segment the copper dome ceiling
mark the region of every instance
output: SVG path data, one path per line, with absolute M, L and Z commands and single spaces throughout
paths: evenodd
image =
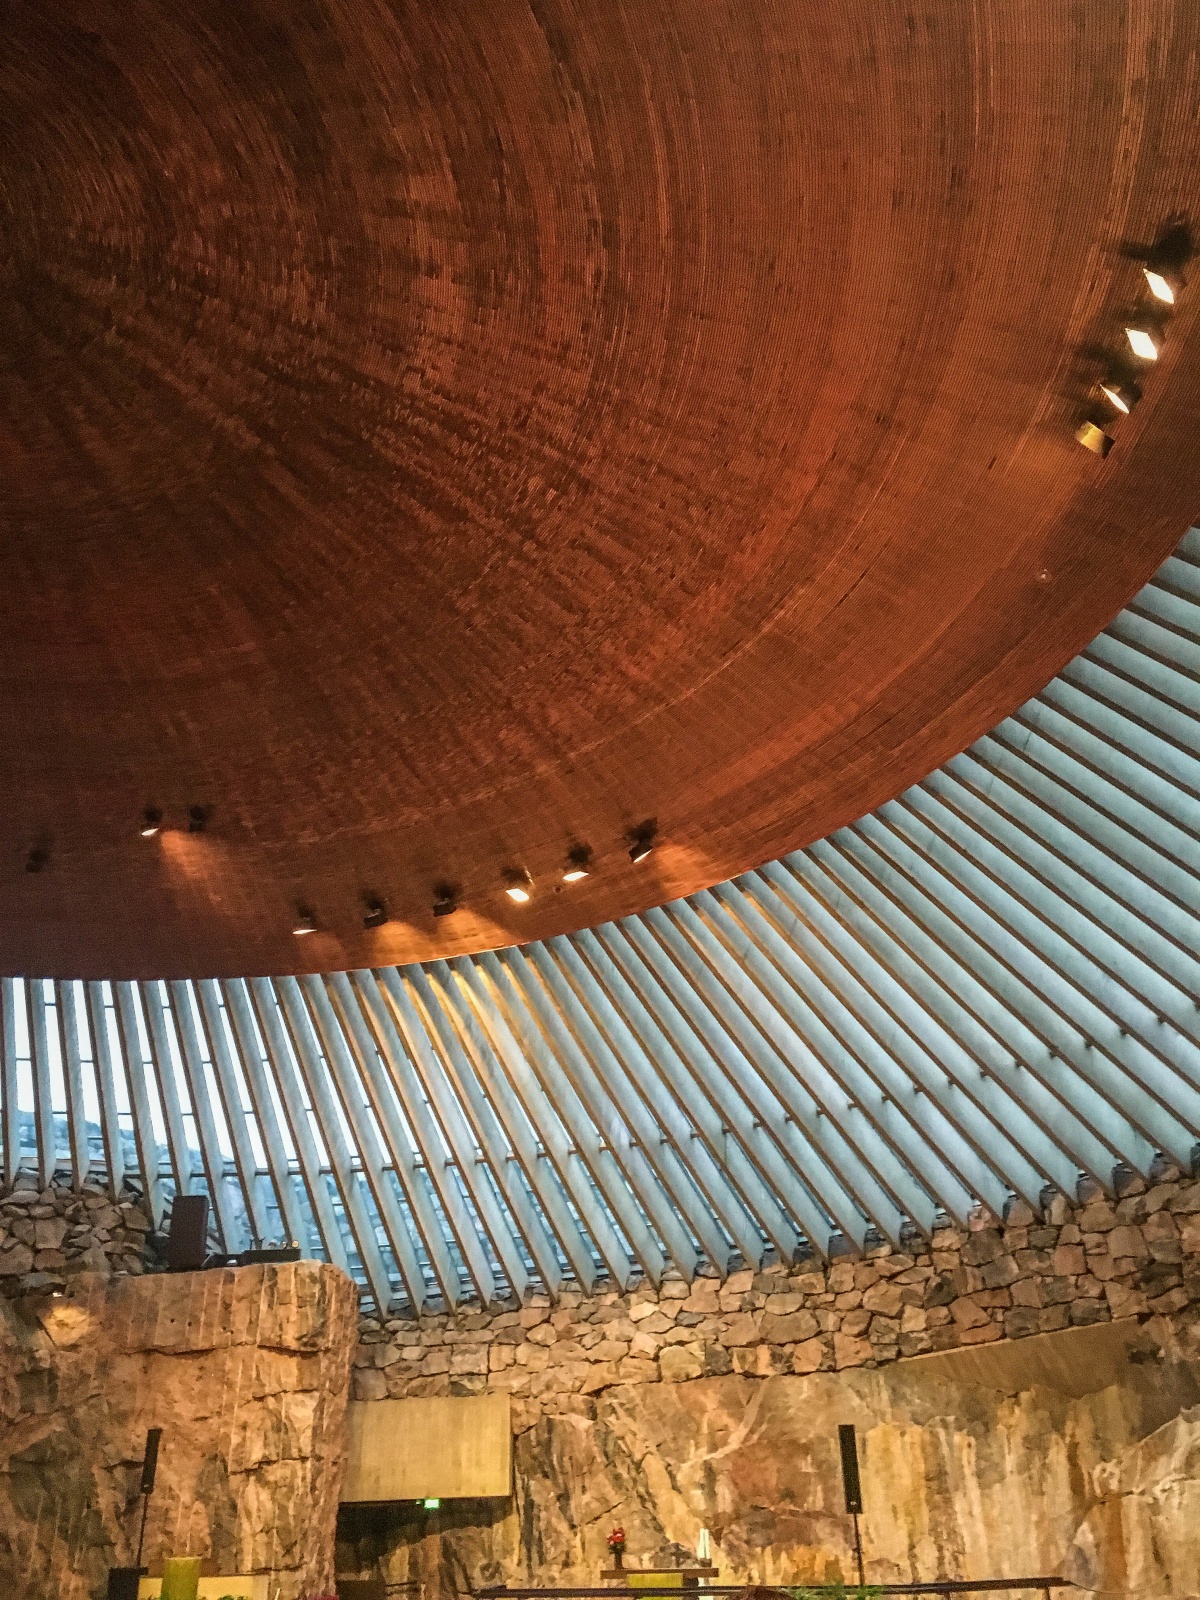
M 1175 544 L 1200 503 L 1198 294 L 1180 296 L 1142 398 L 1102 462 L 1072 437 L 1142 290 L 1137 253 L 1198 202 L 1200 11 L 1191 0 L 1073 8 L 1033 0 L 915 5 L 713 0 L 175 1 L 13 0 L 0 56 L 0 740 L 0 971 L 111 977 L 278 973 L 413 961 L 552 935 L 693 892 L 828 833 L 919 779 L 1034 693 L 1117 612 Z M 623 835 L 653 815 L 662 844 L 637 867 Z M 563 857 L 577 841 L 596 852 L 589 878 L 561 887 Z M 501 874 L 514 866 L 535 877 L 528 906 L 506 900 Z M 464 909 L 434 920 L 433 885 L 458 884 Z M 364 929 L 366 894 L 385 901 L 391 921 Z M 145 806 L 163 808 L 163 832 L 139 836 Z M 317 934 L 291 936 L 299 905 L 315 913 Z M 205 831 L 186 832 L 188 807 L 205 808 Z

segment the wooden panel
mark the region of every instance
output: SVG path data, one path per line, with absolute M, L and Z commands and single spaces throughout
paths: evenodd
M 1014 1394 L 1036 1387 L 1049 1388 L 1077 1398 L 1120 1384 L 1130 1387 L 1137 1375 L 1131 1368 L 1131 1353 L 1136 1365 L 1153 1346 L 1134 1317 L 1113 1322 L 1049 1332 L 1019 1339 L 914 1357 L 911 1367 L 915 1383 L 923 1383 L 935 1375 L 950 1382 L 975 1384 Z M 1149 1377 L 1153 1381 L 1155 1364 L 1151 1363 Z
M 509 1395 L 352 1402 L 348 1408 L 348 1454 L 341 1499 L 345 1503 L 434 1498 L 444 1499 L 507 1496 L 511 1488 L 511 1428 Z

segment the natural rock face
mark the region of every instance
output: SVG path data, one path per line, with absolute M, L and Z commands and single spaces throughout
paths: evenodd
M 1065 1569 L 1083 1587 L 1098 1591 L 1135 1594 L 1156 1591 L 1166 1577 L 1169 1592 L 1191 1596 L 1200 1591 L 1200 1408 L 1186 1410 L 1136 1444 L 1094 1468 L 1091 1478 L 1097 1502 L 1076 1534 Z
M 137 1536 L 139 1466 L 148 1427 L 165 1429 L 147 1533 L 146 1558 L 151 1565 L 169 1553 L 192 1553 L 212 1558 L 214 1571 L 274 1573 L 279 1600 L 331 1590 L 333 1533 L 341 1474 L 344 1413 L 357 1310 L 353 1284 L 335 1267 L 302 1263 L 195 1274 L 76 1279 L 71 1297 L 0 1301 L 0 1589 L 6 1600 L 83 1600 L 103 1593 L 108 1566 L 132 1563 Z
M 882 1245 L 862 1258 L 804 1262 L 687 1283 L 677 1280 L 585 1297 L 574 1292 L 489 1314 L 477 1308 L 419 1319 L 363 1317 L 353 1383 L 358 1398 L 509 1391 L 514 1400 L 516 1493 L 511 1508 L 445 1507 L 435 1519 L 344 1511 L 340 1557 L 346 1571 L 416 1577 L 448 1593 L 464 1581 L 594 1582 L 613 1522 L 626 1526 L 632 1555 L 682 1557 L 707 1526 L 729 1579 L 801 1580 L 853 1574 L 834 1446 L 838 1421 L 859 1423 L 869 1470 L 868 1538 L 872 1575 L 896 1580 L 1066 1571 L 1091 1587 L 1175 1596 L 1200 1595 L 1196 1502 L 1200 1494 L 1200 1182 L 1160 1169 L 1161 1182 L 1128 1177 L 1115 1198 L 1085 1180 L 1074 1205 L 1056 1194 L 1039 1213 L 1015 1201 L 1002 1221 L 980 1213 L 966 1230 L 946 1226 L 903 1252 Z
M 1088 1486 L 1094 1502 L 1076 1533 L 1063 1569 L 1085 1590 L 1134 1594 L 1161 1592 L 1190 1597 L 1200 1594 L 1200 1404 L 1187 1405 L 1174 1414 L 1169 1386 L 1160 1379 L 1156 1416 L 1147 1417 L 1154 1426 L 1092 1469 Z M 1164 1373 L 1181 1373 L 1189 1362 L 1193 1373 L 1200 1373 L 1200 1337 L 1195 1322 L 1175 1317 L 1159 1328 L 1163 1342 Z
M 516 1439 L 514 1500 L 505 1508 L 447 1507 L 432 1518 L 343 1510 L 338 1571 L 418 1579 L 442 1594 L 488 1581 L 593 1584 L 606 1560 L 605 1537 L 615 1522 L 625 1526 L 632 1561 L 680 1560 L 693 1550 L 702 1527 L 710 1530 L 715 1558 L 726 1581 L 801 1582 L 852 1578 L 851 1529 L 843 1510 L 836 1427 L 847 1420 L 858 1425 L 866 1496 L 864 1533 L 870 1581 L 913 1581 L 938 1577 L 1026 1576 L 1064 1571 L 1091 1587 L 1183 1598 L 1200 1592 L 1200 1544 L 1196 1512 L 1200 1366 L 1168 1352 L 1135 1323 L 1051 1334 L 1024 1343 L 898 1362 L 878 1369 L 754 1379 L 737 1374 L 680 1383 L 621 1385 L 537 1419 Z M 1064 1388 L 1056 1375 L 1061 1367 L 1079 1380 Z
M 1200 1183 L 1170 1172 L 1151 1185 L 1130 1177 L 1114 1199 L 1085 1182 L 1074 1206 L 1057 1195 L 1037 1215 L 1021 1203 L 921 1241 L 823 1264 L 815 1260 L 608 1292 L 424 1317 L 358 1318 L 349 1280 L 316 1264 L 184 1277 L 98 1278 L 85 1273 L 76 1207 L 98 1197 L 29 1189 L 0 1212 L 8 1295 L 28 1284 L 38 1253 L 60 1251 L 72 1297 L 0 1300 L 0 1594 L 22 1600 L 52 1591 L 74 1600 L 99 1592 L 107 1565 L 132 1558 L 138 1461 L 148 1425 L 168 1428 L 147 1550 L 211 1553 L 221 1567 L 277 1571 L 282 1600 L 330 1588 L 329 1545 L 340 1477 L 341 1423 L 350 1354 L 358 1398 L 508 1391 L 514 1399 L 516 1493 L 511 1503 L 447 1505 L 430 1518 L 414 1508 L 345 1512 L 340 1559 L 345 1572 L 417 1578 L 448 1595 L 466 1581 L 592 1582 L 604 1561 L 607 1530 L 621 1521 L 635 1556 L 680 1558 L 708 1527 L 725 1576 L 772 1581 L 852 1574 L 835 1447 L 837 1422 L 859 1424 L 868 1481 L 867 1552 L 873 1577 L 908 1579 L 1063 1571 L 1088 1587 L 1175 1600 L 1200 1595 L 1200 1521 Z M 120 1272 L 138 1227 L 125 1217 L 123 1234 L 87 1243 Z

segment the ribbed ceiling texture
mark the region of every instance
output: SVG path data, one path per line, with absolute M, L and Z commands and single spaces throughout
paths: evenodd
M 592 927 L 698 891 L 832 833 L 962 751 L 1062 669 L 1157 570 L 1200 505 L 1200 292 L 1152 304 L 1141 268 L 1166 231 L 1195 229 L 1200 151 L 1200 4 L 1189 0 L 284 0 L 7 0 L 0 50 L 0 972 L 137 980 L 326 971 L 463 955 Z M 1131 416 L 1102 412 L 1116 445 L 1104 460 L 1075 441 L 1100 379 L 1129 368 L 1125 324 L 1146 315 L 1162 345 Z M 559 880 L 571 844 L 591 846 L 596 870 L 573 886 Z M 505 869 L 529 871 L 540 891 L 521 908 L 504 896 Z M 635 866 L 626 833 L 654 817 L 660 847 Z M 458 886 L 458 914 L 434 918 L 435 885 Z M 144 808 L 163 811 L 161 832 L 141 838 Z M 367 895 L 391 915 L 364 927 Z M 301 905 L 316 931 L 291 937 Z
M 348 1268 L 378 1305 L 453 1303 L 577 1283 L 760 1261 L 767 1251 L 843 1250 L 985 1204 L 998 1212 L 1013 1191 L 1035 1202 L 1047 1183 L 1072 1192 L 1081 1172 L 1109 1185 L 1118 1164 L 1146 1173 L 1159 1152 L 1189 1166 L 1200 1125 L 1200 532 L 1194 530 L 1130 606 L 1035 699 L 901 797 L 806 849 L 682 901 L 566 937 L 454 960 L 301 978 L 130 983 L 3 982 L 3 1176 L 19 1166 L 146 1182 L 156 1220 L 174 1192 L 205 1187 L 214 1200 L 217 1245 L 283 1238 Z

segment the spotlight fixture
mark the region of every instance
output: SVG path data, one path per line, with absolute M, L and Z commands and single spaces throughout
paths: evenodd
M 1100 425 L 1088 419 L 1077 429 L 1075 437 L 1086 448 L 1103 458 L 1111 450 L 1114 441 Z
M 1159 345 L 1156 334 L 1146 327 L 1138 325 L 1126 326 L 1125 332 L 1133 353 L 1140 359 L 1146 361 L 1155 361 L 1159 355 Z
M 311 909 L 303 905 L 298 905 L 296 919 L 292 931 L 295 936 L 302 936 L 314 933 L 317 929 L 316 919 Z
M 1152 296 L 1166 304 L 1174 304 L 1176 284 L 1166 274 L 1148 265 L 1142 269 Z
M 532 879 L 526 870 L 515 868 L 508 868 L 503 874 L 506 886 L 505 892 L 513 901 L 522 904 L 527 903 L 531 897 L 530 892 L 532 885 Z
M 364 927 L 369 929 L 381 927 L 388 922 L 389 918 L 385 904 L 377 895 L 367 893 L 363 898 L 365 909 L 363 920 Z
M 573 883 L 581 880 L 589 875 L 592 852 L 588 846 L 576 844 L 572 846 L 568 853 L 565 867 L 562 876 L 564 882 Z
M 457 889 L 452 884 L 442 883 L 434 886 L 433 913 L 435 917 L 443 917 L 451 915 L 458 911 L 459 905 Z
M 653 819 L 648 819 L 627 834 L 630 861 L 637 864 L 645 860 L 653 852 L 657 830 L 657 822 Z
M 199 834 L 205 832 L 210 816 L 210 808 L 202 805 L 193 805 L 188 808 L 188 833 Z
M 1141 398 L 1141 392 L 1134 384 L 1112 380 L 1102 382 L 1098 387 L 1114 408 L 1124 414 L 1128 414 Z
M 142 815 L 141 836 L 148 838 L 153 837 L 160 832 L 163 814 L 160 808 L 153 806 L 147 806 L 144 810 Z

